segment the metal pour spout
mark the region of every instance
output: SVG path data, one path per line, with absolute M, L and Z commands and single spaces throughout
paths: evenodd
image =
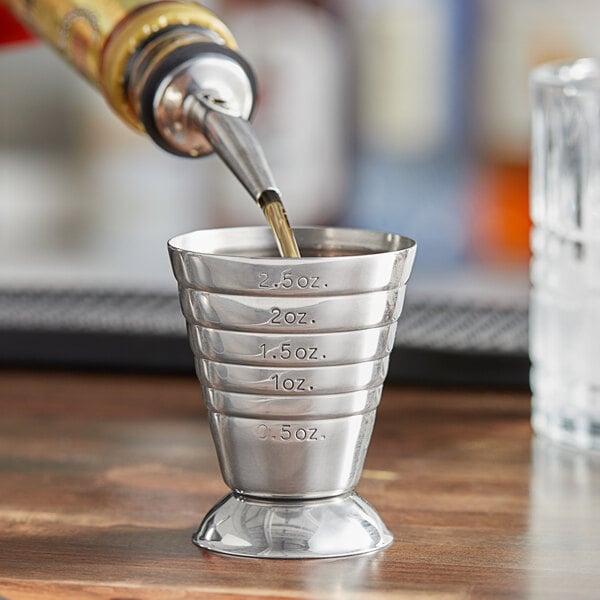
M 194 125 L 199 126 L 215 151 L 239 180 L 256 202 L 260 203 L 261 196 L 267 191 L 275 192 L 280 199 L 280 194 L 260 144 L 247 120 L 229 110 L 226 104 L 205 94 L 189 98 L 188 118 L 194 120 Z
M 223 45 L 202 27 L 183 32 L 180 28 L 174 28 L 146 45 L 138 54 L 130 68 L 127 89 L 128 102 L 136 109 L 147 132 L 160 147 L 179 156 L 197 157 L 216 152 L 259 205 L 272 228 L 280 254 L 284 257 L 299 257 L 300 253 L 282 203 L 280 194 L 261 147 L 248 122 L 252 114 L 256 92 L 255 79 L 251 68 L 239 54 Z
M 250 194 L 260 207 L 273 230 L 280 255 L 286 257 L 300 257 L 299 249 L 289 224 L 279 191 L 260 144 L 247 120 L 229 110 L 227 104 L 204 93 L 190 97 L 187 115 L 195 127 L 199 127 L 212 147 Z

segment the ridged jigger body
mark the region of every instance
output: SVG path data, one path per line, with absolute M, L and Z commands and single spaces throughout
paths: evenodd
M 294 230 L 303 258 L 278 258 L 269 228 L 255 227 L 199 231 L 177 236 L 168 245 L 198 374 L 209 413 L 210 424 L 224 481 L 234 491 L 209 512 L 193 541 L 202 547 L 230 554 L 279 558 L 333 557 L 368 552 L 388 545 L 393 539 L 374 509 L 353 491 L 361 475 L 400 314 L 416 247 L 413 241 L 400 235 L 352 229 L 302 228 Z

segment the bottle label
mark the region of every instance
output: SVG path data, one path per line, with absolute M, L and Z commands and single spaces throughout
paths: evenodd
M 87 78 L 93 82 L 97 81 L 102 47 L 108 36 L 118 23 L 135 5 L 143 4 L 145 0 L 114 0 L 110 2 L 99 2 L 92 0 L 8 0 L 8 4 L 18 18 L 57 49 Z

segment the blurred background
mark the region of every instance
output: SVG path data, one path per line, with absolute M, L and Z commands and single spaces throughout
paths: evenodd
M 451 304 L 467 307 L 461 314 L 463 328 L 475 317 L 474 307 L 486 306 L 520 315 L 511 352 L 519 354 L 525 370 L 529 242 L 528 193 L 529 118 L 528 73 L 533 66 L 553 59 L 600 55 L 600 4 L 595 0 L 580 0 L 575 4 L 552 0 L 284 0 L 222 0 L 204 2 L 227 22 L 258 76 L 260 96 L 255 125 L 282 191 L 292 224 L 334 224 L 396 231 L 416 239 L 420 247 L 408 296 L 435 308 L 428 318 L 419 312 L 420 325 Z M 77 310 L 88 328 L 94 319 L 93 311 L 56 306 L 58 290 L 96 290 L 175 297 L 175 288 L 166 253 L 166 242 L 171 236 L 198 228 L 262 223 L 262 214 L 216 157 L 193 161 L 170 156 L 117 120 L 100 96 L 42 43 L 8 45 L 0 55 L 0 254 L 0 324 L 5 329 L 45 327 L 65 331 Z M 139 319 L 141 332 L 158 328 L 159 310 L 155 307 Z M 45 309 L 31 304 L 48 291 Z M 131 327 L 132 307 L 119 316 Z M 45 323 L 41 312 L 54 318 L 53 324 Z M 105 324 L 114 322 L 99 309 Z M 493 335 L 507 328 L 505 321 Z

